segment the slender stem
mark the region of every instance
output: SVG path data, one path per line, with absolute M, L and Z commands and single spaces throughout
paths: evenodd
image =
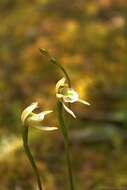
M 57 61 L 55 58 L 51 58 L 50 61 L 54 64 L 59 67 L 64 74 L 67 80 L 69 87 L 71 87 L 71 82 L 69 76 L 63 66 L 59 63 Z
M 38 187 L 39 190 L 43 190 L 41 184 L 40 176 L 39 175 L 38 170 L 33 157 L 30 151 L 28 143 L 28 127 L 27 126 L 23 126 L 22 132 L 22 136 L 24 148 L 26 154 L 30 162 L 35 174 L 37 179 Z
M 68 74 L 64 68 L 56 59 L 56 58 L 50 56 L 49 52 L 45 49 L 43 49 L 39 48 L 40 52 L 44 55 L 48 57 L 50 62 L 54 64 L 59 68 L 60 68 L 60 69 L 64 74 L 67 80 L 69 87 L 70 89 L 71 87 L 71 82 L 70 78 Z
M 68 173 L 70 186 L 70 190 L 74 190 L 73 176 L 71 162 L 70 154 L 69 141 L 67 128 L 66 128 L 63 116 L 63 108 L 62 103 L 58 100 L 57 104 L 58 118 L 59 123 L 62 134 L 64 138 L 64 143 L 66 155 L 66 159 L 68 168 Z

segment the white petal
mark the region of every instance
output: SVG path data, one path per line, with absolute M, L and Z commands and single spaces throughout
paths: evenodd
M 56 94 L 57 98 L 63 98 L 65 96 L 61 94 L 56 93 L 58 94 Z
M 56 85 L 56 93 L 58 93 L 59 88 L 62 86 L 64 86 L 66 80 L 67 79 L 63 78 L 59 80 Z
M 21 115 L 21 121 L 24 123 L 26 119 L 29 115 L 31 112 L 32 114 L 32 111 L 38 107 L 38 103 L 36 102 L 33 103 L 25 109 L 24 110 Z
M 58 128 L 57 127 L 53 127 L 41 126 L 32 126 L 35 128 L 40 130 L 49 131 L 57 130 Z
M 78 101 L 79 97 L 78 93 L 73 89 L 72 88 L 68 88 L 66 91 L 66 92 L 63 97 L 63 100 L 66 102 L 74 103 L 74 102 Z
M 54 112 L 51 110 L 47 110 L 49 111 L 45 111 L 41 112 L 44 116 L 48 114 Z
M 76 117 L 72 110 L 70 110 L 63 102 L 63 106 L 66 111 L 75 118 L 76 118 Z
M 43 130 L 48 131 L 58 130 L 58 128 L 56 127 L 43 127 Z
M 44 111 L 38 114 L 32 113 L 31 118 L 30 116 L 29 120 L 34 121 L 40 122 L 44 119 L 45 115 L 46 115 L 53 112 L 54 111 L 50 110 L 48 111 Z
M 82 103 L 89 106 L 91 104 L 89 102 L 79 99 L 78 102 Z
M 38 114 L 32 113 L 28 118 L 29 121 L 35 121 L 40 122 L 44 119 L 44 115 L 43 112 L 42 112 Z

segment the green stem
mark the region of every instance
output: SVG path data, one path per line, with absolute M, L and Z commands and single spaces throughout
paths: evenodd
M 73 176 L 71 162 L 70 154 L 69 141 L 67 128 L 66 128 L 63 116 L 63 107 L 61 102 L 59 100 L 57 103 L 58 119 L 61 131 L 64 138 L 64 142 L 66 155 L 66 159 L 68 168 L 68 173 L 70 186 L 70 190 L 74 190 Z
M 71 81 L 69 76 L 64 68 L 55 58 L 50 56 L 49 52 L 45 49 L 43 49 L 39 48 L 40 52 L 44 55 L 48 57 L 50 62 L 54 64 L 59 68 L 60 68 L 60 69 L 64 74 L 67 80 L 69 87 L 70 89 L 71 87 Z
M 39 190 L 42 190 L 41 182 L 37 167 L 35 163 L 34 159 L 30 151 L 28 143 L 28 127 L 27 126 L 23 126 L 22 133 L 23 144 L 24 146 L 25 152 L 30 162 L 36 176 Z
M 63 66 L 59 63 L 57 61 L 55 58 L 51 58 L 50 61 L 58 67 L 59 67 L 64 74 L 67 80 L 69 86 L 71 89 L 71 82 L 69 76 Z

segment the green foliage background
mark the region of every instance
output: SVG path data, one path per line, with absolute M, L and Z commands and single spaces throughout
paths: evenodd
M 121 132 L 117 129 L 116 124 L 126 131 L 127 99 L 127 52 L 127 5 L 126 0 L 85 0 L 87 1 L 79 0 L 18 0 L 0 0 L 0 19 L 1 23 L 0 30 L 0 119 L 1 150 L 0 173 L 1 178 L 0 190 L 23 189 L 36 189 L 33 174 L 21 148 L 20 135 L 21 124 L 20 120 L 20 116 L 22 109 L 34 101 L 38 101 L 43 108 L 52 108 L 55 104 L 55 84 L 62 76 L 60 72 L 40 54 L 39 48 L 44 48 L 48 49 L 51 55 L 55 56 L 64 67 L 68 70 L 74 86 L 82 97 L 91 103 L 91 107 L 88 108 L 78 104 L 73 108 L 79 118 L 75 123 L 72 119 L 73 127 L 70 126 L 71 130 L 94 129 L 94 133 L 98 135 L 98 126 L 101 131 L 99 137 L 105 135 L 105 125 L 109 135 L 111 128 L 116 132 L 111 132 L 111 138 L 117 148 L 121 142 Z M 98 189 L 104 186 L 116 187 L 127 186 L 126 178 L 127 174 L 125 170 L 126 160 L 125 152 L 120 152 L 122 148 L 120 147 L 116 156 L 110 146 L 103 144 L 90 145 L 90 147 L 81 143 L 74 142 L 73 150 L 74 168 L 76 175 L 77 189 Z M 64 157 L 58 158 L 61 151 L 62 141 L 59 133 L 47 134 L 43 134 L 33 131 L 31 135 L 32 148 L 39 165 L 42 176 L 46 176 L 47 189 L 61 190 L 66 188 L 63 186 L 65 178 L 63 174 L 65 169 L 60 166 L 64 163 Z M 51 125 L 57 125 L 56 121 L 53 116 L 48 122 Z M 107 178 L 109 170 L 111 171 L 111 179 Z M 76 158 L 76 152 L 81 154 L 80 158 Z M 115 156 L 116 164 L 112 164 Z M 105 155 L 110 152 L 106 159 Z M 118 166 L 122 161 L 123 165 Z

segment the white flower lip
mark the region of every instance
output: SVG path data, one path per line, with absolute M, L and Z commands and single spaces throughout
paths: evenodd
M 63 78 L 59 80 L 56 85 L 56 96 L 62 103 L 65 110 L 75 118 L 76 118 L 76 117 L 72 110 L 65 105 L 64 102 L 67 103 L 73 103 L 78 102 L 82 103 L 86 105 L 90 105 L 90 103 L 79 98 L 79 94 L 72 88 L 69 88 L 68 84 L 65 83 L 66 79 L 64 78 Z
M 49 111 L 51 110 L 47 111 L 44 111 L 40 113 L 37 114 L 33 113 L 31 114 L 30 119 L 31 120 L 37 122 L 35 121 L 39 122 L 43 121 L 43 120 L 45 116 L 46 115 L 53 112 L 51 111 L 53 110 Z
M 75 102 L 79 100 L 79 96 L 77 92 L 73 89 L 72 88 L 68 88 L 66 93 L 63 97 L 64 102 L 74 103 Z
M 49 114 L 54 111 L 50 110 L 46 111 L 44 111 L 37 114 L 32 112 L 34 111 L 34 108 L 35 110 L 38 106 L 38 103 L 36 102 L 33 103 L 25 109 L 24 110 L 21 115 L 21 120 L 23 124 L 27 123 L 27 126 L 33 127 L 38 129 L 43 130 L 50 131 L 58 129 L 57 127 L 51 127 L 43 126 L 42 124 L 43 118 L 44 120 L 45 115 Z

